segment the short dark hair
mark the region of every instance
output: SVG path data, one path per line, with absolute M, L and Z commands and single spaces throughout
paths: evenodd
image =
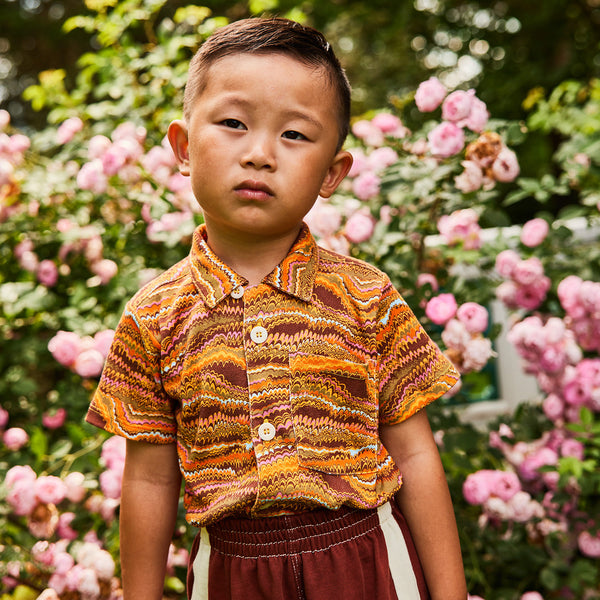
M 205 76 L 209 67 L 220 58 L 241 53 L 278 53 L 292 57 L 305 64 L 322 68 L 326 71 L 338 99 L 339 109 L 338 113 L 339 135 L 338 150 L 341 148 L 348 134 L 350 118 L 350 100 L 351 88 L 345 73 L 331 46 L 322 33 L 315 29 L 285 18 L 259 18 L 255 17 L 236 21 L 219 29 L 205 41 L 190 62 L 188 80 L 185 88 L 183 106 L 185 119 L 189 119 L 194 99 L 201 93 L 205 85 Z

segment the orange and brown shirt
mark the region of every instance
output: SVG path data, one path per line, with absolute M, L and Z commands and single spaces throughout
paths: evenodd
M 398 424 L 449 390 L 458 379 L 458 374 L 429 337 L 385 274 L 364 262 L 319 248 L 305 226 L 285 260 L 257 286 L 247 288 L 247 281 L 227 267 L 207 246 L 203 225 L 195 231 L 190 255 L 143 288 L 127 304 L 87 418 L 90 423 L 129 439 L 157 443 L 177 443 L 180 466 L 185 482 L 184 500 L 188 521 L 199 527 L 231 515 L 258 517 L 344 505 L 373 509 L 388 500 L 401 484 L 401 474 L 378 437 L 379 424 Z

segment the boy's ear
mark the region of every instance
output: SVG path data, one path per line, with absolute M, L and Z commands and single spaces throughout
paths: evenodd
M 189 163 L 188 140 L 187 127 L 184 121 L 180 120 L 174 120 L 169 126 L 167 134 L 168 139 L 175 155 L 180 172 L 183 175 L 190 176 Z
M 351 168 L 353 161 L 352 155 L 346 151 L 341 151 L 337 153 L 332 162 L 320 189 L 319 195 L 324 198 L 328 198 L 332 195 Z

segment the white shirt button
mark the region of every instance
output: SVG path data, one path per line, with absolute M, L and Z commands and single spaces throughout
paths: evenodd
M 244 293 L 244 289 L 242 286 L 238 286 L 232 290 L 231 295 L 234 299 L 238 299 L 242 297 Z
M 264 422 L 259 426 L 258 430 L 258 434 L 261 440 L 266 441 L 270 441 L 275 437 L 276 431 L 275 427 L 272 423 Z
M 253 342 L 260 344 L 266 341 L 268 336 L 268 332 L 264 327 L 260 326 L 256 326 L 250 331 L 250 336 Z

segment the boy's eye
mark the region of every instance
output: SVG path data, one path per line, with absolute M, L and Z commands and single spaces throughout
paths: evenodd
M 225 126 L 229 128 L 236 129 L 245 129 L 245 128 L 244 124 L 240 121 L 236 119 L 229 118 L 222 121 L 221 123 Z
M 306 136 L 299 132 L 294 130 L 290 130 L 283 133 L 282 136 L 283 137 L 287 139 L 294 140 L 307 140 Z

